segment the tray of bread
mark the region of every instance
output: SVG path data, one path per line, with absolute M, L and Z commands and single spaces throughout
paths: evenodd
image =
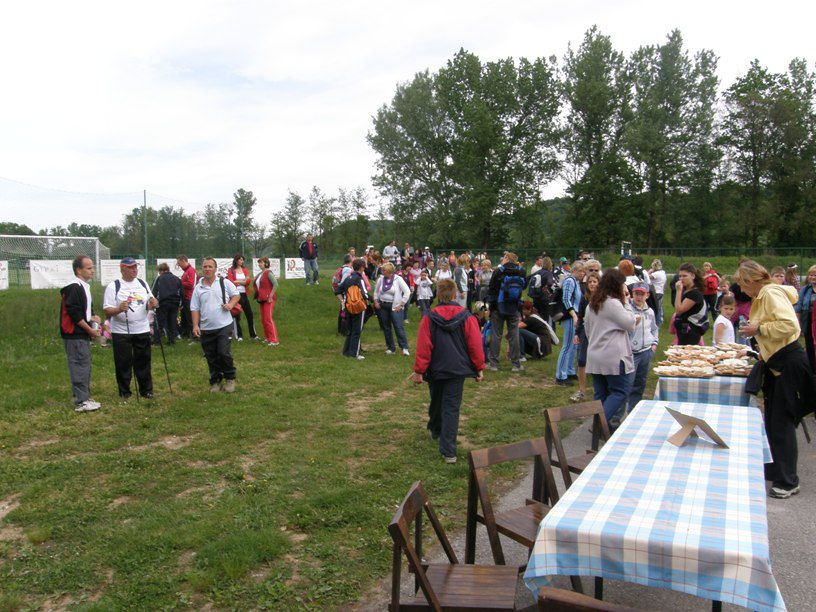
M 705 378 L 716 375 L 748 377 L 753 365 L 753 359 L 745 355 L 746 346 L 734 343 L 728 343 L 714 346 L 682 345 L 669 347 L 665 352 L 665 360 L 657 362 L 654 370 L 657 375 L 664 376 Z

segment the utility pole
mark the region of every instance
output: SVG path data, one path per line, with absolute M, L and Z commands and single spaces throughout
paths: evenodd
M 143 221 L 144 243 L 144 249 L 145 265 L 146 269 L 149 265 L 148 260 L 148 246 L 147 223 L 146 196 L 146 190 L 143 190 Z

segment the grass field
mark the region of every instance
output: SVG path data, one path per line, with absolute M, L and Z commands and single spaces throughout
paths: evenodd
M 370 321 L 362 338 L 368 358 L 360 363 L 340 356 L 342 340 L 335 332 L 337 305 L 327 283 L 308 288 L 299 281 L 284 281 L 275 313 L 282 344 L 275 349 L 251 341 L 233 344 L 239 387 L 235 396 L 208 393 L 207 368 L 199 347 L 182 344 L 166 351 L 175 395 L 170 397 L 159 352 L 152 357 L 156 402 L 117 401 L 111 349 L 93 348 L 92 395 L 104 405 L 98 413 L 74 414 L 63 347 L 57 331 L 58 292 L 14 289 L 0 293 L 0 539 L 0 610 L 48 608 L 103 609 L 274 608 L 340 608 L 354 603 L 390 570 L 390 541 L 385 527 L 411 482 L 422 478 L 447 528 L 462 527 L 466 504 L 467 450 L 543 435 L 542 407 L 568 404 L 569 390 L 551 384 L 556 356 L 528 364 L 525 373 L 488 372 L 483 383 L 467 382 L 459 437 L 460 463 L 445 465 L 425 429 L 427 387 L 413 387 L 407 380 L 413 358 L 384 355 L 384 341 L 375 321 Z M 413 348 L 419 316 L 414 313 L 407 332 Z M 101 288 L 95 287 L 95 304 L 101 305 Z

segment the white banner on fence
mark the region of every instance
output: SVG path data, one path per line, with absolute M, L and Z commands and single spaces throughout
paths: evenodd
M 280 259 L 276 258 L 270 258 L 270 269 L 278 280 L 280 280 L 281 263 Z M 252 272 L 254 278 L 262 271 L 258 263 L 256 258 L 253 261 Z
M 171 259 L 167 258 L 157 258 L 156 263 L 157 266 L 162 263 L 165 263 L 169 266 L 171 273 L 180 278 L 183 274 L 183 270 L 179 267 L 175 258 Z M 188 259 L 189 264 L 195 268 L 196 264 L 196 260 L 193 258 Z
M 120 259 L 113 260 L 103 259 L 100 263 L 100 281 L 103 287 L 107 287 L 112 282 L 121 278 L 120 263 Z M 138 266 L 137 277 L 145 281 L 147 280 L 145 266 L 147 262 L 143 259 L 136 259 Z
M 304 263 L 302 258 L 285 258 L 285 279 L 305 279 Z
M 0 261 L 0 290 L 5 290 L 9 288 L 8 265 L 8 261 Z
M 30 272 L 31 289 L 41 289 L 60 288 L 73 281 L 75 277 L 72 266 L 72 260 L 29 260 Z
M 215 259 L 217 264 L 217 275 L 222 276 L 226 278 L 228 270 L 232 265 L 233 260 L 231 257 L 227 258 L 221 258 L 217 257 L 213 259 Z

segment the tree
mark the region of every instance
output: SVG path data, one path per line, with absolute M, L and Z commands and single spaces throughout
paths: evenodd
M 15 235 L 35 235 L 34 231 L 26 225 L 13 222 L 0 222 L 0 234 Z
M 239 252 L 243 253 L 244 249 L 244 238 L 255 230 L 252 215 L 257 201 L 252 192 L 240 188 L 233 194 L 234 200 L 232 207 L 235 213 L 234 226 L 235 234 L 236 238 L 235 247 Z
M 287 197 L 283 210 L 272 220 L 272 231 L 278 250 L 282 254 L 295 252 L 302 236 L 301 230 L 302 226 L 305 206 L 305 200 L 298 194 L 290 190 Z
M 309 231 L 318 238 L 319 242 L 323 244 L 323 248 L 328 251 L 332 248 L 333 236 L 333 231 L 337 223 L 337 199 L 330 197 L 322 192 L 317 186 L 313 186 L 309 196 L 308 205 L 306 210 L 308 222 Z
M 461 50 L 437 74 L 419 73 L 410 83 L 399 86 L 391 104 L 378 110 L 368 141 L 378 155 L 373 182 L 382 195 L 389 198 L 391 211 L 398 228 L 410 227 L 438 243 L 475 241 L 486 247 L 494 240 L 505 240 L 508 219 L 516 209 L 535 204 L 543 184 L 553 178 L 559 166 L 557 148 L 560 132 L 558 120 L 559 88 L 552 63 L 542 59 L 532 61 L 507 59 L 483 64 L 474 54 Z

